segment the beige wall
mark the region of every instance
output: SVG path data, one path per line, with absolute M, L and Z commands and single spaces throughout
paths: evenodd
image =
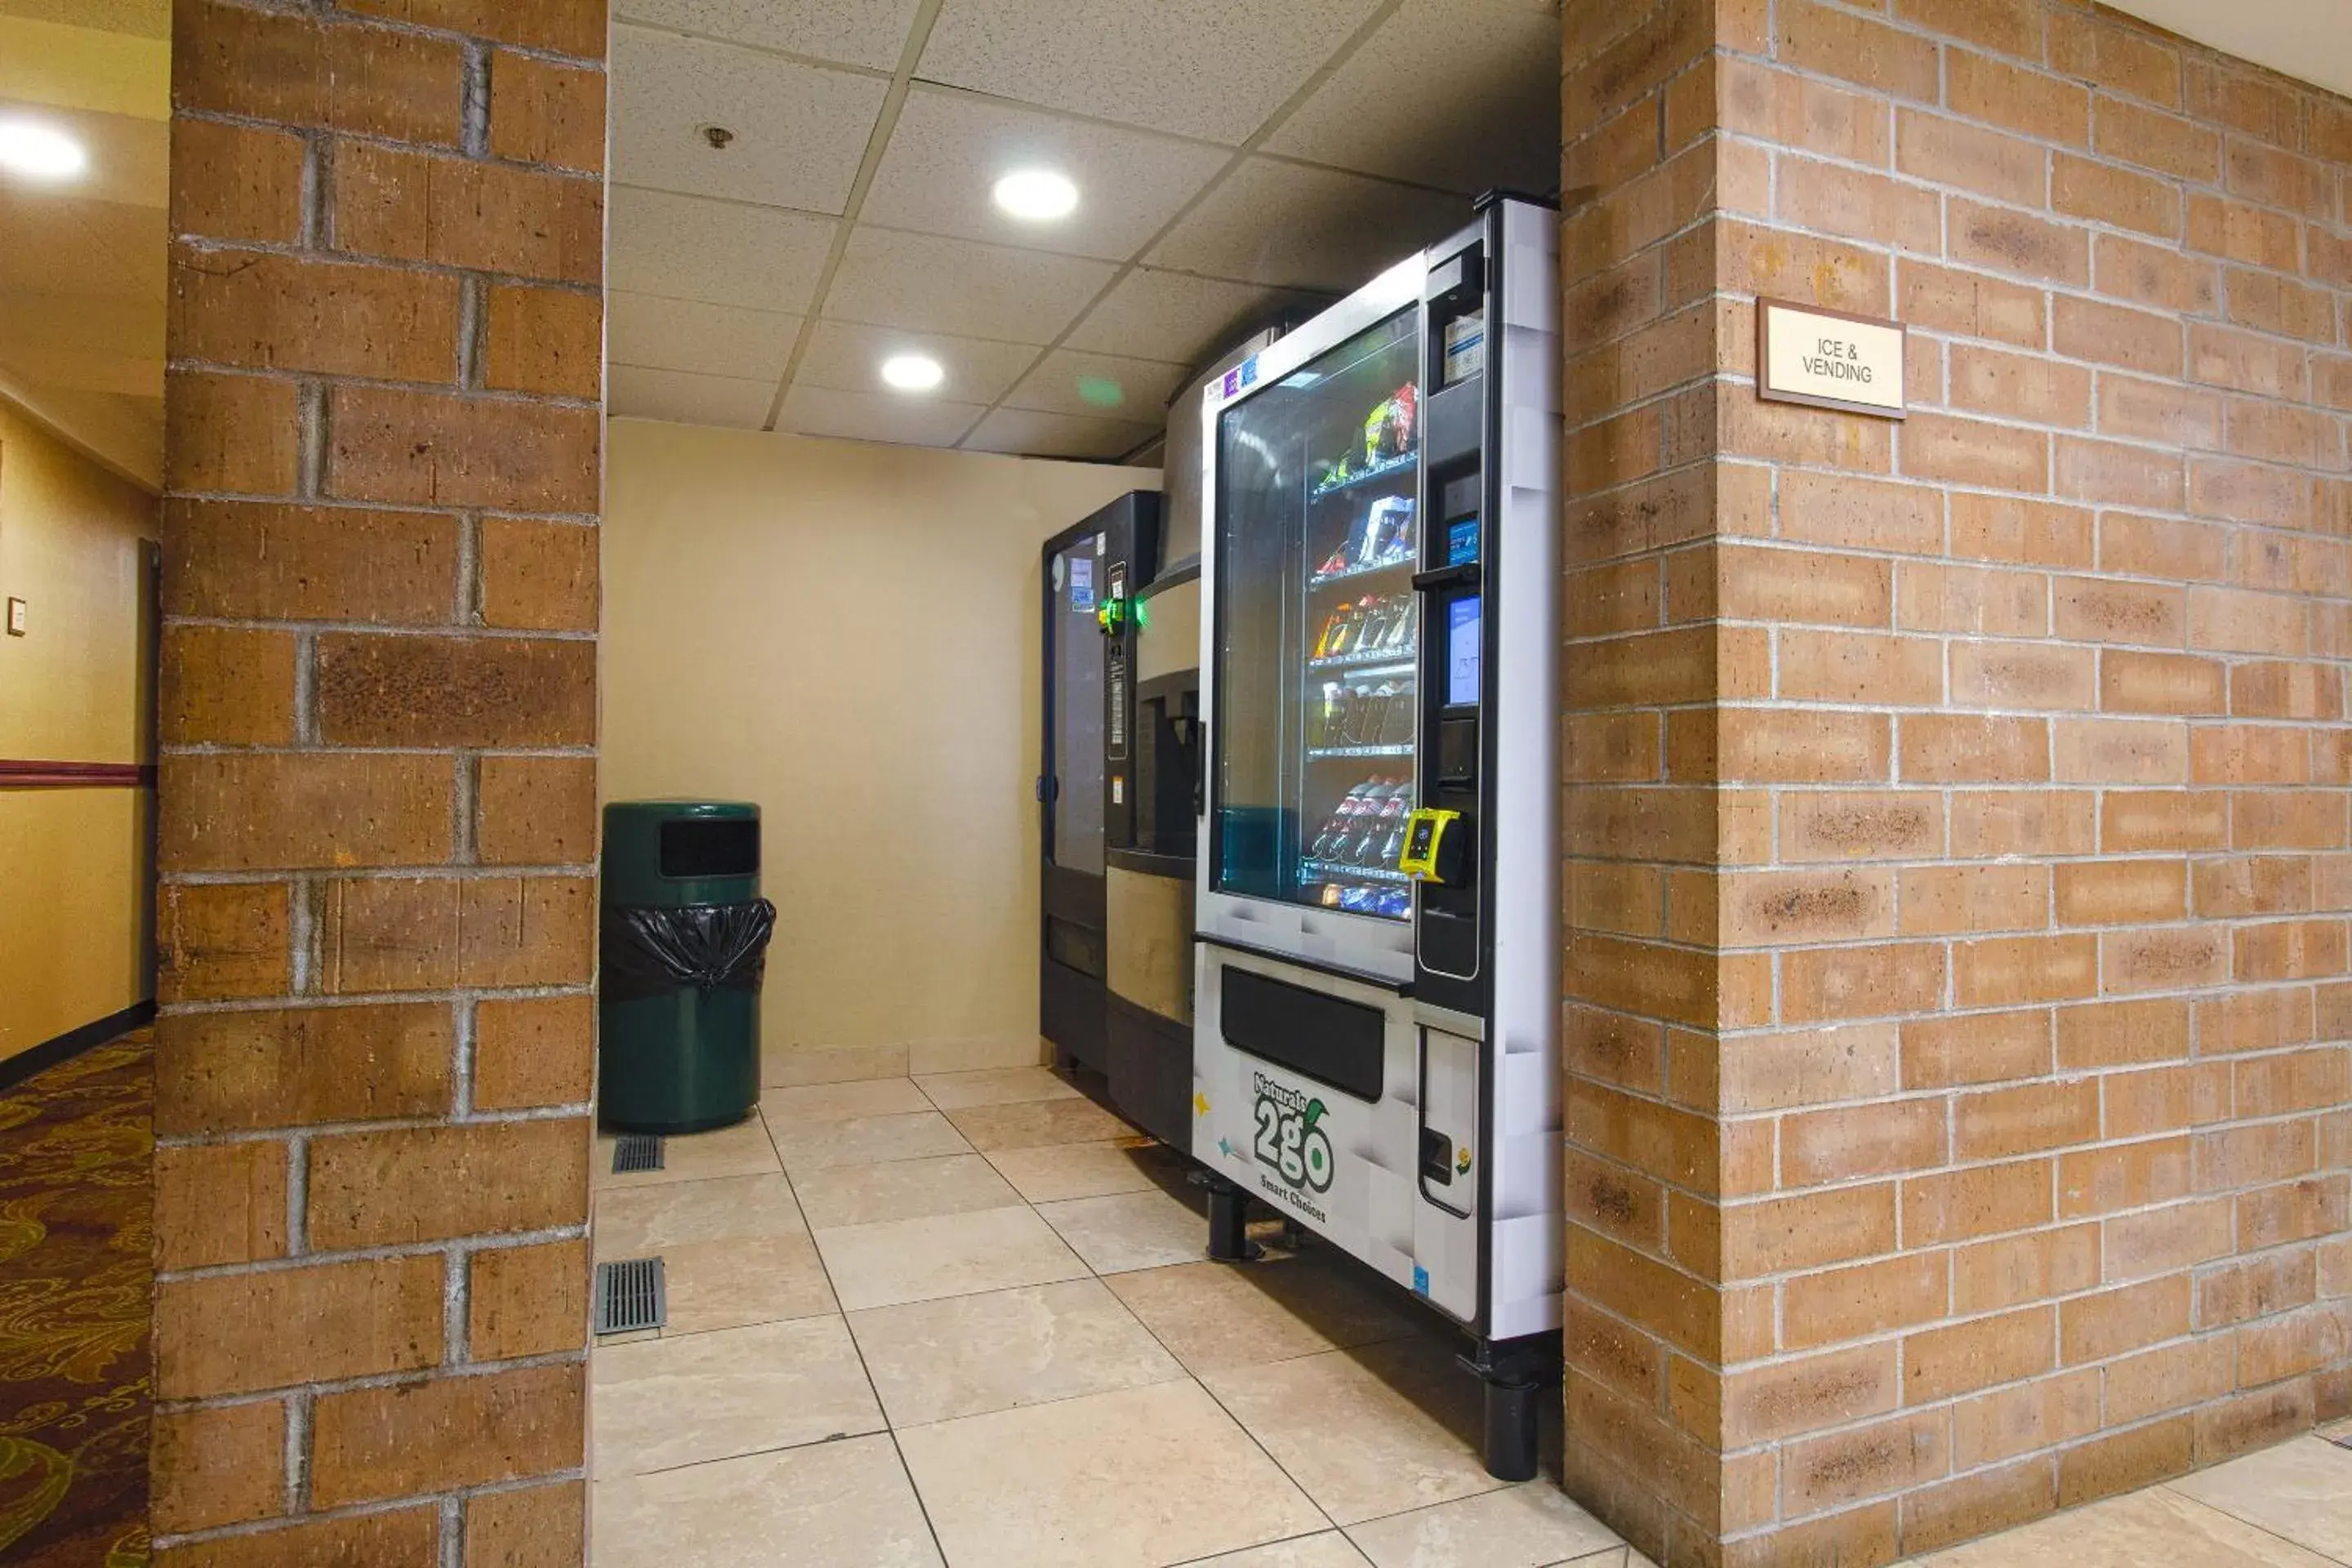
M 28 636 L 0 637 L 0 759 L 121 763 L 149 761 L 152 647 L 145 604 L 148 593 L 143 542 L 156 536 L 155 500 L 60 442 L 0 400 L 0 594 L 28 601 Z M 0 790 L 0 1059 L 122 1009 L 152 994 L 149 936 L 152 888 L 147 795 L 129 789 Z
M 1038 824 L 1031 790 L 1039 750 L 1039 554 L 1045 540 L 1119 494 L 1159 486 L 1153 471 L 615 420 L 611 426 L 604 561 L 602 792 L 607 800 L 678 795 L 751 799 L 764 808 L 767 892 L 780 910 L 762 1014 L 767 1049 L 950 1042 L 1022 1048 L 1035 1042 Z

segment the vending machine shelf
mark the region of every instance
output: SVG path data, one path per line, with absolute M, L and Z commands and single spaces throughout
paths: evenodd
M 1417 672 L 1416 649 L 1409 646 L 1402 648 L 1391 647 L 1370 650 L 1361 654 L 1346 654 L 1309 659 L 1306 667 L 1312 670 L 1349 669 L 1367 675 L 1410 675 Z
M 1312 760 L 1327 760 L 1349 758 L 1410 757 L 1415 755 L 1416 748 L 1411 743 L 1397 744 L 1348 745 L 1308 748 L 1306 754 Z
M 1409 554 L 1391 559 L 1347 567 L 1339 570 L 1317 574 L 1309 579 L 1309 587 L 1316 588 L 1410 569 L 1416 564 L 1414 558 Z
M 1412 879 L 1409 875 L 1391 866 L 1381 864 L 1360 865 L 1345 862 L 1307 859 L 1300 862 L 1299 870 L 1302 883 L 1333 880 L 1362 880 L 1407 883 Z
M 1418 450 L 1408 451 L 1381 459 L 1370 467 L 1337 479 L 1328 479 L 1318 484 L 1312 493 L 1312 499 L 1319 501 L 1337 495 L 1351 492 L 1398 476 L 1411 476 L 1416 471 L 1419 459 Z

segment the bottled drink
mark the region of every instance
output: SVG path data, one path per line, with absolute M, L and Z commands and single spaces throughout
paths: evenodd
M 1309 858 L 1327 859 L 1338 858 L 1341 850 L 1358 835 L 1358 820 L 1363 811 L 1373 785 L 1380 781 L 1369 781 L 1354 787 L 1341 799 L 1309 847 Z

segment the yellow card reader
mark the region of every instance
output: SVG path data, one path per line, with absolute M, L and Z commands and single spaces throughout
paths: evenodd
M 1445 884 L 1453 880 L 1459 857 L 1456 851 L 1461 837 L 1457 831 L 1449 836 L 1463 814 L 1448 809 L 1422 808 L 1412 811 L 1407 820 L 1404 846 L 1398 859 L 1398 868 L 1416 879 Z

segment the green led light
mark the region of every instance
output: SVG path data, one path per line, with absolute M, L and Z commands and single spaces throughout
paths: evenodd
M 1104 408 L 1117 408 L 1124 404 L 1124 390 L 1118 382 L 1107 377 L 1093 375 L 1083 375 L 1077 378 L 1076 389 L 1081 400 L 1093 406 Z
M 1148 602 L 1138 600 L 1133 605 L 1135 625 L 1139 630 L 1148 627 L 1149 621 Z

